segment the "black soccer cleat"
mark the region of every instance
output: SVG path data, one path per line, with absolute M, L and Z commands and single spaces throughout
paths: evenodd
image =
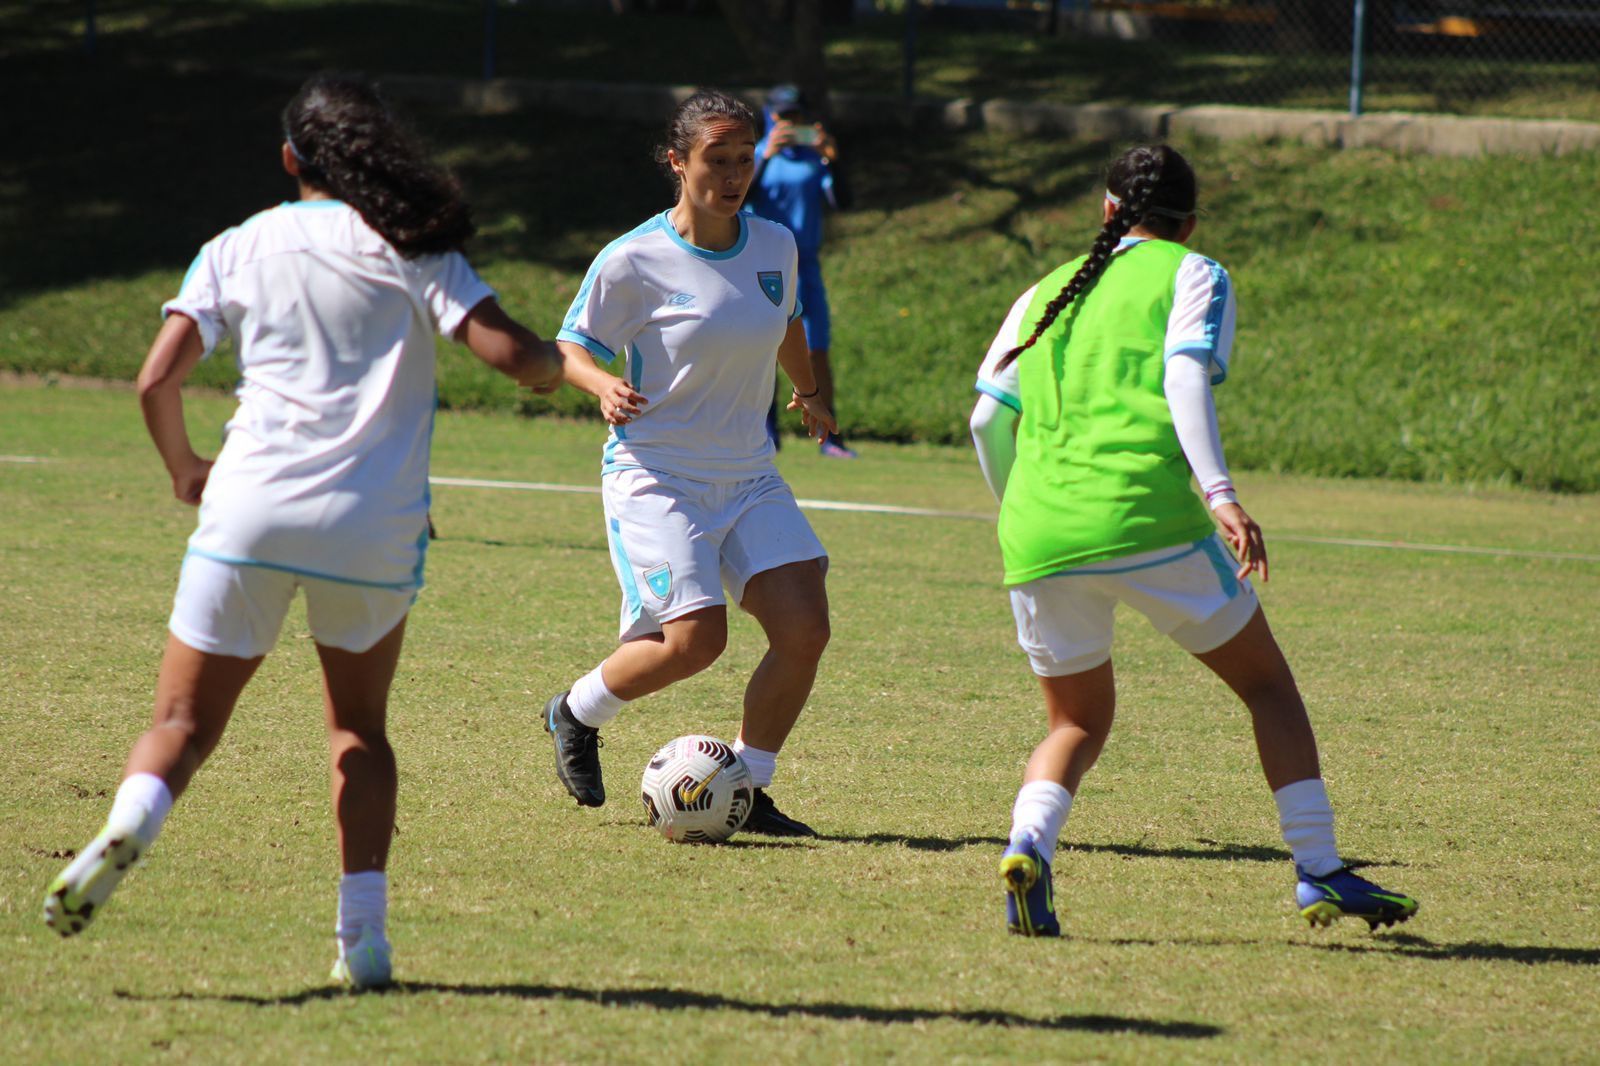
M 606 802 L 598 750 L 603 745 L 597 729 L 583 725 L 574 718 L 567 704 L 568 692 L 564 691 L 551 698 L 544 707 L 544 727 L 552 736 L 555 748 L 555 765 L 558 778 L 566 789 L 581 806 L 600 807 Z
M 781 813 L 763 788 L 755 788 L 751 810 L 742 828 L 744 832 L 781 837 L 819 837 L 818 833 L 808 825 Z

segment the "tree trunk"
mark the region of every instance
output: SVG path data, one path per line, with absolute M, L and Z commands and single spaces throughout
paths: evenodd
M 814 112 L 820 117 L 826 117 L 829 109 L 824 53 L 822 0 L 719 0 L 719 5 L 741 46 L 769 76 L 770 83 L 792 82 L 800 87 Z

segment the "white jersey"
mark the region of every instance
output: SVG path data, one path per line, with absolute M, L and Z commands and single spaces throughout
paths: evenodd
M 648 401 L 628 425 L 613 427 L 604 451 L 603 472 L 636 467 L 707 482 L 744 480 L 774 469 L 765 418 L 773 399 L 777 351 L 791 322 L 799 316 L 796 244 L 788 228 L 741 212 L 738 238 L 728 250 L 713 252 L 685 242 L 664 211 L 605 247 L 591 265 L 557 338 L 580 344 L 605 364 L 623 356 L 627 382 Z
M 234 338 L 240 372 L 239 401 L 203 496 L 190 552 L 231 564 L 261 566 L 364 585 L 403 589 L 420 587 L 426 538 L 429 451 L 435 402 L 435 332 L 452 336 L 475 305 L 493 294 L 458 252 L 404 259 L 350 207 L 336 200 L 286 202 L 224 232 L 203 247 L 164 314 L 181 313 L 197 323 L 208 357 L 224 334 Z
M 1209 369 L 1211 385 L 1221 384 L 1227 377 L 1236 321 L 1236 307 L 1231 280 L 1223 267 L 1202 255 L 1190 252 L 1181 262 L 1174 281 L 1175 299 L 1167 324 L 1163 362 L 1183 353 Z M 997 362 L 1023 339 L 1018 333 L 1038 287 L 1034 285 L 1017 298 L 987 353 L 978 372 L 977 389 L 1018 412 L 1022 411 L 1018 381 L 1018 361 L 1013 361 L 1003 372 L 995 373 Z M 1124 238 L 1117 248 L 1117 253 L 1141 242 L 1143 238 Z

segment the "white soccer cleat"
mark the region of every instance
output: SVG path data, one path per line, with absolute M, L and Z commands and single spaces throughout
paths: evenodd
M 47 925 L 64 937 L 72 936 L 84 929 L 144 850 L 145 846 L 137 834 L 129 830 L 115 829 L 108 825 L 65 869 L 50 885 L 44 903 L 44 919 Z
M 330 974 L 331 979 L 358 991 L 387 987 L 393 983 L 390 945 L 381 930 L 370 927 L 363 928 L 354 946 L 346 947 L 342 939 L 338 940 L 339 954 Z

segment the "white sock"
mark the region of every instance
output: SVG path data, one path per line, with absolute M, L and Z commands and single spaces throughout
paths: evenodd
M 602 680 L 602 666 L 598 666 L 574 683 L 567 698 L 568 707 L 575 719 L 582 724 L 594 728 L 599 728 L 616 716 L 627 702 L 611 692 Z
M 1325 876 L 1342 866 L 1335 842 L 1333 814 L 1324 783 L 1319 777 L 1292 783 L 1274 792 L 1274 799 L 1278 806 L 1282 836 L 1292 853 L 1294 862 L 1312 876 Z
M 119 787 L 107 824 L 115 830 L 137 834 L 147 848 L 155 841 L 174 802 L 171 792 L 163 779 L 151 773 L 135 773 L 124 780 Z
M 746 746 L 741 737 L 734 742 L 733 749 L 743 759 L 750 771 L 754 788 L 768 788 L 773 780 L 778 753 Z
M 1024 837 L 1031 838 L 1037 851 L 1046 862 L 1053 862 L 1057 840 L 1070 811 L 1073 797 L 1065 787 L 1055 781 L 1033 781 L 1022 785 L 1014 805 L 1010 841 L 1020 843 Z
M 387 911 L 387 881 L 385 872 L 376 870 L 344 874 L 339 883 L 339 904 L 336 932 L 340 940 L 347 948 L 355 945 L 363 928 L 376 928 L 381 938 L 386 940 L 385 930 Z

